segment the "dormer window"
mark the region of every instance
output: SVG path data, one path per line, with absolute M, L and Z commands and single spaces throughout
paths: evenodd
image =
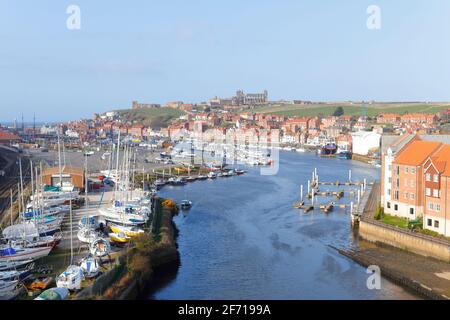
M 431 175 L 428 173 L 426 173 L 426 181 L 431 181 Z

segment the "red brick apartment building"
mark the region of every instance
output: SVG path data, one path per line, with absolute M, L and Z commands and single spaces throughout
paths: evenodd
M 443 235 L 450 236 L 450 144 L 435 140 L 445 141 L 445 139 L 435 139 L 437 136 L 403 135 L 382 154 L 382 178 L 381 184 L 382 196 L 381 200 L 386 213 L 410 219 L 415 219 L 423 217 L 423 228 L 435 231 Z

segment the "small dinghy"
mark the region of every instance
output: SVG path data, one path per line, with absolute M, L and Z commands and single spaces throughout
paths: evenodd
M 33 300 L 65 300 L 69 294 L 69 290 L 67 288 L 61 287 L 55 287 L 57 288 L 52 288 L 48 289 L 43 292 L 36 298 Z
M 61 288 L 65 288 L 71 291 L 81 290 L 81 287 L 83 276 L 83 270 L 78 266 L 74 265 L 70 265 L 64 272 L 57 277 L 56 281 L 57 287 Z
M 127 243 L 130 241 L 131 237 L 127 236 L 125 233 L 121 232 L 117 233 L 109 233 L 109 236 L 112 242 L 113 242 L 116 244 L 122 245 Z
M 99 274 L 100 270 L 100 265 L 98 259 L 90 254 L 89 253 L 88 257 L 82 259 L 80 265 L 80 266 L 83 271 L 85 278 L 94 278 Z
M 51 277 L 47 276 L 44 276 L 40 277 L 36 277 L 31 283 L 27 283 L 29 284 L 25 286 L 31 290 L 44 290 L 48 288 L 53 282 L 55 280 Z
M 108 240 L 103 238 L 98 238 L 92 242 L 90 246 L 90 253 L 96 257 L 102 257 L 108 255 L 111 250 L 111 248 L 110 244 Z
M 182 210 L 189 210 L 192 206 L 192 202 L 189 200 L 182 200 L 180 206 Z
M 131 237 L 135 237 L 140 235 L 144 233 L 144 230 L 137 227 L 124 226 L 116 225 L 111 225 L 110 227 L 113 232 L 116 233 L 124 233 L 126 236 Z

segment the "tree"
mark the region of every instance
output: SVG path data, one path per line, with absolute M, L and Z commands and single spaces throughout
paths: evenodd
M 333 116 L 340 116 L 344 115 L 344 110 L 342 106 L 340 106 L 336 108 L 333 114 Z

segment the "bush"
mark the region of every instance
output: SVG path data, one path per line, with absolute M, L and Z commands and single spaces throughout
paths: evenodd
M 143 233 L 133 238 L 132 241 L 134 244 L 137 251 L 142 254 L 146 255 L 153 251 L 156 246 L 156 243 L 154 239 L 151 235 L 147 233 Z
M 380 206 L 382 205 L 378 204 L 375 211 L 374 219 L 376 220 L 380 220 L 382 219 L 384 214 L 384 209 Z

